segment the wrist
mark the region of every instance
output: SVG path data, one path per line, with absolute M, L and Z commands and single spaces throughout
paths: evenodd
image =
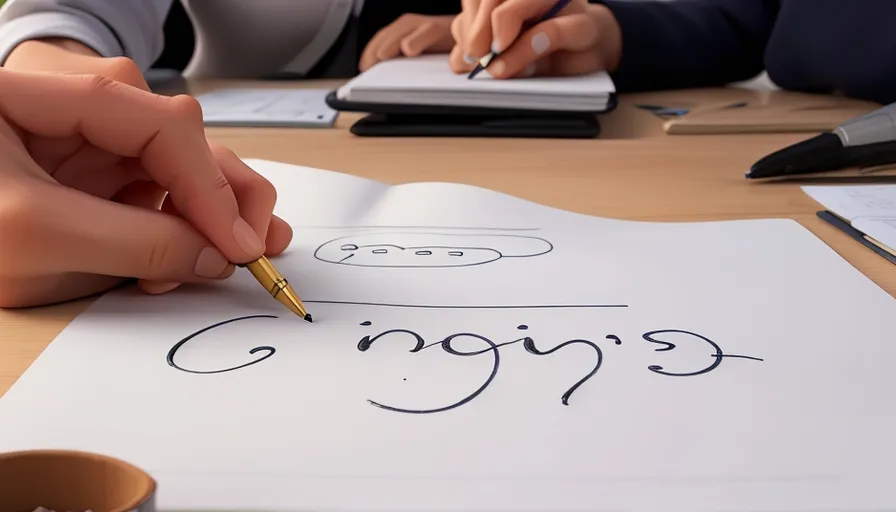
M 12 49 L 3 64 L 5 68 L 24 70 L 52 70 L 64 65 L 67 59 L 76 56 L 94 57 L 101 58 L 102 56 L 90 47 L 76 40 L 64 38 L 45 38 L 24 41 Z
M 621 59 L 622 51 L 622 39 L 621 28 L 615 16 L 611 10 L 603 4 L 597 3 L 592 3 L 588 5 L 589 12 L 595 24 L 599 36 L 599 49 L 606 71 L 610 72 L 614 72 L 617 68 Z

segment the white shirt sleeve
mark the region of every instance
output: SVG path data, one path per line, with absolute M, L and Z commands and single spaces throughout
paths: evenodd
M 0 67 L 5 62 L 10 52 L 19 44 L 27 40 L 51 37 L 69 38 L 87 45 L 105 57 L 128 56 L 145 72 L 162 53 L 164 45 L 164 22 L 174 0 L 7 0 L 0 10 Z

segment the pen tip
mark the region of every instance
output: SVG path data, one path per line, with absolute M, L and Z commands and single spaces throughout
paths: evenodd
M 303 316 L 304 320 L 310 322 L 308 323 L 313 323 L 313 320 L 311 315 L 307 313 Z

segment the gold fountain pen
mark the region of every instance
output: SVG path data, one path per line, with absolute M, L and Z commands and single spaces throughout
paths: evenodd
M 288 282 L 265 256 L 264 256 L 253 262 L 238 265 L 238 266 L 248 268 L 255 278 L 268 292 L 274 298 L 296 314 L 308 322 L 312 322 L 312 316 L 306 311 L 304 306 L 293 289 Z

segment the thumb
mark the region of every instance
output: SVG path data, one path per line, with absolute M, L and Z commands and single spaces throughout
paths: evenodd
M 55 185 L 40 185 L 24 204 L 15 220 L 20 235 L 9 237 L 16 244 L 18 257 L 26 267 L 22 270 L 31 275 L 43 275 L 77 272 L 169 282 L 197 282 L 228 277 L 233 271 L 233 266 L 212 243 L 182 218 L 157 210 L 109 201 L 68 188 Z

